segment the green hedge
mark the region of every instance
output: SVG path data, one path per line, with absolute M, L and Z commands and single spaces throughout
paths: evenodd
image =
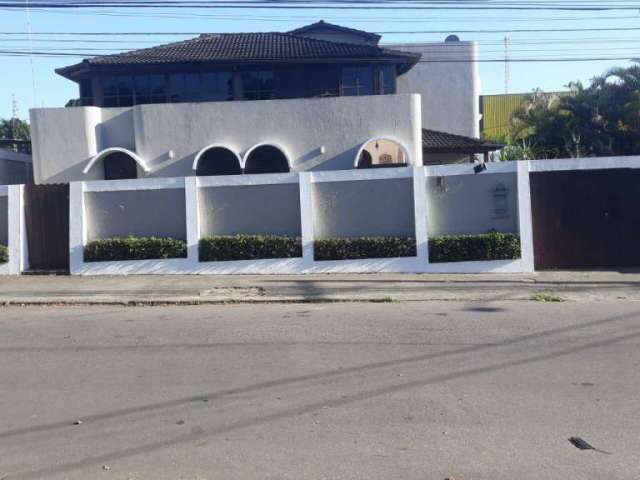
M 2 245 L 0 245 L 0 264 L 5 263 L 7 263 L 9 259 L 8 249 L 6 246 Z
M 516 259 L 521 257 L 519 234 L 509 233 L 493 233 L 470 235 L 458 235 L 437 237 L 429 240 L 429 258 L 432 263 L 454 262 L 488 260 L 499 260 Z
M 330 238 L 314 241 L 314 257 L 316 261 L 382 258 L 409 257 L 416 255 L 416 246 L 415 239 L 408 237 L 355 237 L 351 238 Z
M 272 235 L 235 235 L 231 236 L 213 236 L 201 238 L 199 248 L 199 258 L 201 262 L 243 260 L 285 258 L 294 258 L 302 256 L 302 243 L 300 237 L 295 237 Z
M 141 237 L 131 237 L 118 237 L 93 241 L 88 243 L 85 247 L 84 252 L 84 260 L 88 262 L 111 261 L 138 260 L 157 259 L 180 258 L 186 258 L 187 254 L 187 246 L 185 241 L 171 238 Z

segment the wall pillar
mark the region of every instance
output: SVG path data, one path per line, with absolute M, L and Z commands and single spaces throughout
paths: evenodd
M 301 220 L 301 228 L 303 259 L 303 268 L 308 268 L 312 266 L 314 262 L 314 221 L 313 194 L 312 173 L 306 172 L 299 172 L 299 179 L 300 210 Z
M 85 186 L 85 182 L 72 182 L 70 185 L 70 207 L 69 211 L 70 219 L 69 229 L 70 273 L 75 274 L 81 270 L 84 263 L 84 247 L 87 241 L 87 222 L 84 197 Z
M 417 256 L 420 262 L 425 266 L 428 262 L 429 255 L 428 250 L 428 230 L 427 207 L 427 202 L 426 171 L 425 167 L 419 166 L 413 167 L 413 187 L 414 209 L 415 238 L 416 242 Z
M 7 187 L 8 189 L 8 230 L 9 268 L 9 274 L 18 275 L 28 268 L 28 250 L 26 240 L 26 227 L 24 207 L 24 185 L 11 185 Z
M 532 272 L 535 270 L 534 259 L 533 234 L 532 221 L 531 200 L 529 172 L 530 172 L 530 161 L 517 161 L 517 168 L 518 202 L 519 227 L 521 246 L 521 254 L 522 268 L 523 272 Z
M 199 211 L 198 186 L 198 176 L 190 176 L 184 178 L 185 196 L 185 206 L 186 210 L 185 214 L 186 224 L 187 248 L 187 258 L 189 263 L 193 268 L 197 268 L 199 261 L 200 222 Z

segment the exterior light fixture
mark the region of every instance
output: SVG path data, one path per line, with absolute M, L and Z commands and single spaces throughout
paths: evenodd
M 478 174 L 482 172 L 487 170 L 486 164 L 484 163 L 479 163 L 478 165 L 474 166 L 473 170 L 475 174 Z

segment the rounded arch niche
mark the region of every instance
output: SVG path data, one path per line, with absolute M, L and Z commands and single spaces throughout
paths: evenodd
M 363 144 L 356 156 L 354 166 L 359 169 L 376 168 L 404 167 L 410 165 L 410 160 L 407 148 L 396 140 L 388 138 L 372 138 Z
M 135 153 L 127 149 L 118 147 L 111 147 L 100 152 L 91 159 L 83 171 L 84 175 L 91 171 L 100 161 L 104 169 L 104 180 L 130 179 L 134 179 L 138 178 L 138 166 L 145 172 L 149 172 L 150 170 L 143 160 Z
M 194 159 L 193 168 L 197 176 L 235 175 L 242 174 L 241 159 L 234 151 L 227 147 L 220 145 L 210 145 L 201 150 Z
M 282 148 L 273 144 L 260 144 L 253 147 L 246 153 L 244 161 L 244 173 L 249 174 L 278 173 L 286 173 L 290 171 L 290 160 L 288 156 Z

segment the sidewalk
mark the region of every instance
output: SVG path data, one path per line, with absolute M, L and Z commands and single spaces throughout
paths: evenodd
M 568 301 L 629 300 L 640 300 L 640 273 L 596 272 L 546 272 L 526 275 L 419 275 L 397 274 L 279 276 L 108 276 L 104 277 L 38 276 L 0 277 L 0 305 L 61 304 L 192 304 L 286 302 L 349 302 L 423 301 L 444 300 L 482 301 L 529 300 L 537 293 L 548 293 Z

